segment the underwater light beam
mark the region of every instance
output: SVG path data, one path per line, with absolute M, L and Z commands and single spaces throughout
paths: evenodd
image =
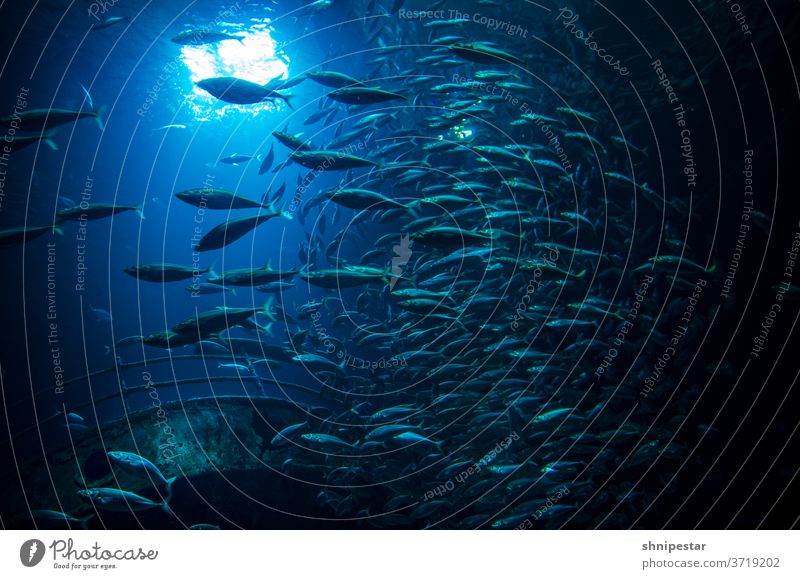
M 213 44 L 201 46 L 182 46 L 181 51 L 181 59 L 188 69 L 193 87 L 193 91 L 188 100 L 197 117 L 207 117 L 218 101 L 194 84 L 203 79 L 214 77 L 235 77 L 260 84 L 264 84 L 277 77 L 288 77 L 289 60 L 285 56 L 276 52 L 275 42 L 268 29 L 260 29 L 239 34 L 242 40 L 227 40 Z M 221 106 L 216 112 L 220 117 L 230 110 L 247 111 L 257 113 L 265 109 L 273 109 L 278 105 L 271 103 L 244 106 L 232 105 Z

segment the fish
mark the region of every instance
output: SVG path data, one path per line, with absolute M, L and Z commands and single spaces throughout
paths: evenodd
M 115 512 L 137 512 L 156 508 L 160 508 L 168 514 L 172 514 L 166 500 L 160 502 L 156 502 L 132 492 L 108 487 L 96 487 L 77 491 L 78 496 L 98 509 Z
M 390 274 L 385 270 L 362 266 L 357 267 L 349 266 L 344 269 L 339 269 L 325 270 L 323 269 L 311 271 L 307 270 L 300 271 L 299 277 L 311 285 L 330 289 L 354 287 L 371 283 L 381 283 L 385 284 L 389 283 L 390 278 Z
M 307 141 L 302 140 L 299 135 L 293 135 L 283 131 L 273 131 L 272 134 L 280 142 L 294 151 L 309 151 L 313 150 L 313 144 Z
M 270 211 L 266 212 L 262 212 L 256 215 L 232 219 L 214 227 L 199 240 L 194 246 L 195 251 L 202 252 L 219 249 L 228 245 L 239 239 L 260 225 L 275 217 L 282 216 L 287 218 L 287 215 L 279 211 Z
M 353 189 L 346 188 L 342 189 L 326 191 L 325 196 L 333 202 L 348 208 L 364 210 L 365 209 L 385 209 L 386 206 L 403 209 L 407 209 L 406 205 L 373 191 L 362 189 Z
M 201 89 L 218 99 L 231 104 L 246 105 L 280 100 L 286 103 L 289 108 L 293 108 L 291 101 L 292 97 L 267 88 L 263 86 L 253 82 L 233 77 L 213 77 L 200 80 L 195 84 Z
M 263 313 L 274 319 L 270 306 L 270 302 L 266 302 L 263 307 L 249 308 L 223 308 L 199 313 L 176 324 L 171 328 L 170 333 L 165 336 L 167 343 L 174 336 L 179 344 L 183 339 L 192 340 L 185 343 L 190 344 L 203 339 L 216 336 L 221 332 L 254 316 L 258 313 Z
M 84 119 L 93 119 L 100 130 L 104 130 L 102 116 L 105 110 L 104 108 L 94 109 L 91 98 L 86 97 L 92 109 L 88 111 L 56 108 L 46 109 L 33 109 L 0 117 L 0 128 L 6 129 L 13 128 L 19 131 L 38 133 L 38 135 L 29 137 L 44 140 L 52 139 L 52 133 L 50 132 L 53 128 Z M 22 138 L 17 136 L 16 139 Z
M 270 149 L 268 153 L 263 160 L 260 166 L 258 171 L 259 175 L 264 174 L 271 169 L 274 161 L 274 145 L 271 145 Z
M 523 61 L 517 57 L 509 53 L 482 43 L 473 42 L 471 43 L 455 43 L 449 46 L 448 50 L 462 59 L 481 64 L 515 64 L 521 66 L 525 65 Z
M 315 112 L 310 115 L 303 123 L 305 126 L 314 124 L 319 121 L 329 116 L 332 109 L 323 109 Z
M 171 38 L 171 42 L 186 46 L 200 46 L 217 43 L 227 40 L 237 40 L 244 45 L 244 37 L 232 35 L 222 32 L 207 28 L 197 28 L 183 31 Z
M 252 156 L 237 154 L 235 154 L 230 156 L 219 159 L 218 163 L 228 164 L 237 166 L 255 159 L 257 160 L 260 158 L 256 156 Z
M 192 266 L 185 266 L 177 264 L 165 263 L 154 263 L 152 264 L 145 264 L 126 267 L 123 271 L 129 275 L 143 281 L 162 283 L 187 280 L 208 273 L 209 268 L 196 268 Z
M 176 123 L 174 124 L 168 124 L 154 129 L 150 132 L 156 133 L 154 132 L 165 132 L 171 130 L 184 130 L 189 128 L 188 126 L 183 124 Z
M 141 205 L 136 206 L 99 203 L 83 204 L 62 209 L 56 212 L 57 218 L 61 221 L 88 221 L 106 218 L 125 212 L 132 211 L 136 213 L 140 219 L 144 219 Z
M 220 527 L 216 525 L 200 523 L 201 524 L 195 524 L 190 526 L 189 529 L 192 530 L 220 530 Z
M 332 71 L 312 71 L 306 73 L 308 78 L 324 86 L 332 88 L 341 88 L 353 86 L 364 86 L 361 82 L 354 78 L 343 73 Z
M 280 77 L 273 79 L 266 84 L 265 87 L 270 90 L 286 90 L 302 83 L 307 77 L 304 75 L 299 75 L 293 78 L 282 79 L 282 74 Z
M 234 363 L 222 364 L 224 363 L 218 363 L 218 368 L 223 369 L 233 369 L 239 372 L 250 373 L 250 368 L 245 365 Z
M 465 230 L 455 227 L 432 227 L 411 233 L 411 239 L 420 243 L 436 247 L 462 246 L 464 244 L 482 244 L 492 242 L 492 235 L 475 231 Z
M 249 199 L 240 195 L 236 192 L 218 188 L 194 188 L 181 191 L 175 193 L 175 197 L 180 200 L 191 205 L 204 208 L 218 210 L 251 209 L 264 209 L 272 211 L 273 207 L 271 204 Z
M 126 21 L 130 21 L 132 19 L 127 16 L 119 16 L 115 17 L 109 17 L 91 26 L 91 30 L 99 30 L 107 28 Z
M 54 132 L 52 130 L 38 135 L 24 135 L 12 136 L 6 135 L 3 139 L 3 148 L 10 153 L 14 153 L 24 149 L 32 145 L 42 142 L 46 144 L 51 150 L 58 150 L 58 146 L 53 139 Z
M 375 167 L 380 166 L 376 162 L 356 156 L 333 151 L 309 151 L 296 150 L 289 154 L 290 159 L 307 168 L 324 171 L 342 171 L 354 168 Z
M 48 233 L 60 235 L 63 235 L 63 231 L 60 227 L 54 226 L 28 226 L 23 227 L 0 230 L 0 248 L 6 248 L 13 247 L 25 244 Z
M 207 283 L 203 282 L 187 286 L 183 289 L 191 293 L 199 295 L 210 295 L 224 293 L 231 293 L 232 295 L 236 295 L 236 291 L 234 287 L 227 287 L 217 284 Z
M 297 286 L 295 283 L 279 281 L 275 281 L 262 285 L 258 285 L 255 289 L 260 292 L 264 293 L 268 293 L 279 292 L 290 289 Z
M 122 451 L 108 451 L 106 453 L 111 464 L 123 471 L 132 475 L 149 481 L 153 483 L 157 486 L 164 486 L 169 497 L 172 493 L 172 487 L 177 477 L 167 479 L 158 467 L 148 460 L 134 453 Z
M 396 93 L 375 88 L 359 86 L 348 87 L 337 89 L 326 96 L 336 101 L 348 104 L 363 105 L 386 102 L 394 100 L 408 100 L 406 96 Z
M 270 269 L 269 264 L 265 264 L 262 268 L 248 268 L 233 270 L 229 270 L 220 275 L 212 270 L 208 278 L 208 283 L 221 285 L 226 287 L 231 286 L 262 286 L 265 284 L 272 283 L 291 278 L 298 274 L 299 270 L 292 269 L 282 271 Z
M 300 438 L 305 441 L 312 444 L 323 447 L 335 447 L 347 449 L 352 449 L 353 445 L 344 441 L 340 438 L 333 435 L 318 433 L 307 433 L 301 435 Z
M 288 426 L 277 432 L 275 436 L 271 440 L 270 444 L 276 446 L 285 445 L 292 441 L 292 439 L 297 432 L 308 427 L 307 421 L 301 423 Z
M 92 518 L 94 514 L 88 516 L 80 519 L 59 511 L 38 509 L 31 511 L 31 517 L 36 524 L 37 528 L 66 528 L 70 529 L 76 527 L 86 529 L 86 524 L 88 520 Z

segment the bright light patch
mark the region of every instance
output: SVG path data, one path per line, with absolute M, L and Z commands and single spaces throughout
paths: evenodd
M 181 51 L 181 59 L 189 70 L 192 83 L 211 77 L 234 77 L 262 84 L 278 77 L 288 77 L 288 58 L 276 53 L 275 43 L 266 24 L 257 24 L 248 31 L 235 33 L 243 41 L 227 40 L 218 43 L 201 46 L 182 46 Z M 263 103 L 252 105 L 242 105 L 224 104 L 195 85 L 192 94 L 188 96 L 188 103 L 198 119 L 207 119 L 213 117 L 221 117 L 232 111 L 247 111 L 256 114 L 264 110 L 273 110 L 282 105 L 278 103 Z
M 455 137 L 462 140 L 468 138 L 473 135 L 473 131 L 463 126 L 459 126 L 453 127 L 452 132 Z

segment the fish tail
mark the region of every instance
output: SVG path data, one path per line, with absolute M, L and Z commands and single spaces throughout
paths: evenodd
M 286 94 L 288 95 L 280 95 L 280 97 L 287 105 L 290 109 L 294 111 L 295 110 L 293 105 L 291 101 L 294 99 L 294 95 L 290 95 Z
M 95 114 L 94 118 L 100 130 L 104 131 L 105 128 L 103 118 L 107 110 L 107 106 L 102 106 L 94 112 Z
M 64 234 L 63 230 L 60 226 L 59 228 L 56 224 L 53 229 L 53 233 L 59 235 L 59 236 L 63 236 Z M 61 221 L 57 222 L 60 223 L 61 223 Z
M 143 212 L 143 204 L 138 206 L 135 209 L 136 213 L 139 217 L 141 220 L 145 220 L 145 216 Z
M 275 314 L 272 309 L 274 300 L 271 295 L 264 304 L 261 311 L 271 321 L 277 321 Z
M 174 514 L 168 503 L 170 502 L 173 496 L 173 485 L 177 478 L 178 477 L 173 477 L 166 480 L 166 487 L 167 495 L 164 499 L 160 506 L 165 513 L 169 515 L 173 515 Z
M 88 530 L 87 524 L 89 520 L 95 516 L 93 512 L 92 514 L 90 514 L 85 517 L 78 519 L 79 523 L 79 526 L 84 530 Z
M 45 132 L 42 139 L 50 148 L 54 150 L 58 150 L 58 146 L 52 139 L 55 133 L 54 129 L 49 131 Z
M 235 296 L 237 295 L 236 290 L 237 289 L 233 288 L 231 289 L 231 293 L 234 297 Z

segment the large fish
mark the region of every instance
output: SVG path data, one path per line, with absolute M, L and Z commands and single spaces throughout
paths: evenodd
M 156 263 L 152 264 L 145 264 L 127 267 L 122 271 L 142 281 L 156 282 L 161 283 L 186 280 L 207 273 L 210 268 L 200 269 L 176 264 L 164 263 Z
M 136 206 L 97 203 L 83 206 L 79 205 L 59 210 L 55 215 L 61 220 L 69 220 L 73 221 L 94 220 L 105 218 L 124 212 L 133 211 L 143 220 L 142 205 Z
M 327 270 L 300 271 L 299 277 L 311 285 L 331 289 L 342 288 L 348 288 L 371 283 L 381 283 L 385 284 L 389 283 L 390 275 L 386 270 L 376 268 L 361 266 L 349 266 L 343 269 Z
M 264 174 L 271 169 L 274 161 L 274 144 L 272 144 L 268 153 L 260 165 L 258 173 L 260 175 Z
M 217 274 L 212 270 L 208 278 L 208 283 L 224 286 L 260 286 L 285 279 L 289 279 L 298 273 L 300 270 L 287 270 L 283 271 L 270 269 L 269 263 L 260 268 L 248 268 L 232 270 L 227 271 L 221 274 Z
M 362 83 L 356 79 L 348 75 L 333 71 L 313 71 L 307 73 L 308 78 L 324 86 L 334 88 L 341 88 L 351 86 L 362 86 Z
M 272 210 L 272 206 L 268 203 L 264 203 L 246 198 L 239 195 L 235 192 L 224 189 L 214 188 L 193 188 L 175 193 L 175 197 L 180 200 L 191 205 L 211 209 L 225 210 L 238 209 L 256 209 L 260 208 Z
M 213 96 L 227 103 L 243 105 L 282 100 L 292 109 L 291 96 L 280 93 L 253 82 L 232 77 L 216 77 L 199 80 L 196 85 Z
M 258 226 L 275 217 L 285 215 L 280 212 L 263 212 L 257 215 L 239 218 L 230 220 L 215 227 L 204 236 L 194 247 L 195 250 L 202 252 L 222 248 L 237 240 Z
M 59 150 L 56 144 L 52 139 L 54 132 L 51 131 L 37 135 L 23 135 L 7 136 L 0 142 L 1 148 L 6 149 L 12 153 L 16 152 L 36 143 L 43 142 L 49 146 L 52 150 Z
M 5 248 L 12 247 L 24 244 L 47 233 L 54 233 L 59 235 L 63 235 L 63 231 L 59 227 L 49 226 L 26 226 L 12 229 L 0 230 L 0 248 Z
M 362 105 L 385 102 L 395 100 L 407 100 L 407 97 L 400 94 L 379 89 L 360 86 L 340 88 L 328 94 L 329 98 L 343 103 L 350 104 Z
M 359 157 L 334 151 L 303 151 L 297 150 L 290 153 L 289 158 L 299 164 L 310 169 L 315 169 L 319 171 L 341 171 L 354 168 L 371 167 L 377 167 L 378 163 Z
M 221 332 L 231 327 L 239 324 L 252 317 L 257 313 L 262 312 L 273 318 L 269 302 L 263 306 L 252 308 L 222 308 L 200 313 L 177 324 L 171 329 L 172 333 L 182 336 L 191 336 L 192 338 L 203 339 L 216 336 Z
M 303 141 L 299 135 L 292 135 L 285 131 L 273 131 L 272 134 L 274 136 L 283 144 L 294 151 L 294 150 L 307 151 L 313 150 L 313 145 L 308 141 Z

